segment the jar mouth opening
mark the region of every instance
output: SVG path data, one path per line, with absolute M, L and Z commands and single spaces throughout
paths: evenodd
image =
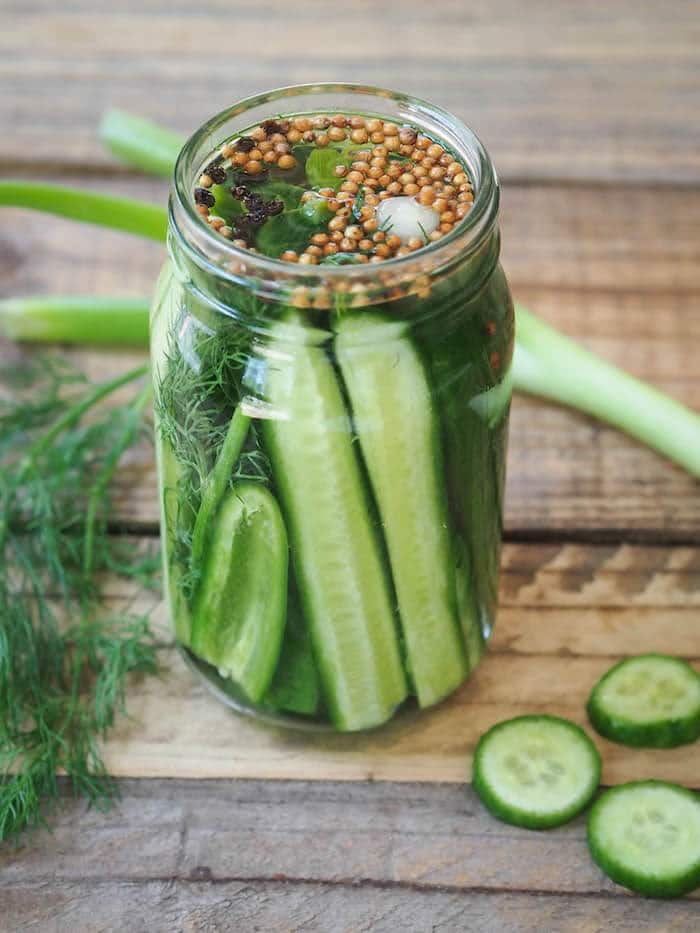
M 177 159 L 174 175 L 174 186 L 169 203 L 170 236 L 199 268 L 218 278 L 250 287 L 263 296 L 274 298 L 282 291 L 298 286 L 334 288 L 337 282 L 366 283 L 369 291 L 377 292 L 382 282 L 395 288 L 427 274 L 433 280 L 446 274 L 479 249 L 493 228 L 498 211 L 499 191 L 496 173 L 484 145 L 468 126 L 449 112 L 424 100 L 379 87 L 348 83 L 320 83 L 283 87 L 246 98 L 210 118 L 187 140 Z M 408 123 L 443 142 L 465 163 L 472 178 L 475 196 L 470 212 L 443 237 L 406 256 L 391 258 L 377 265 L 358 264 L 302 266 L 236 246 L 204 223 L 195 208 L 192 192 L 194 181 L 224 140 L 254 123 L 269 118 L 273 110 L 286 116 L 334 112 L 353 112 L 380 117 L 390 115 L 395 121 Z

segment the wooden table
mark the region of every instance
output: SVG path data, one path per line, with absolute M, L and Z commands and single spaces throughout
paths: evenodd
M 475 733 L 516 710 L 553 710 L 583 721 L 582 700 L 597 675 L 622 654 L 657 648 L 700 659 L 700 497 L 697 481 L 626 438 L 576 414 L 520 397 L 513 407 L 500 618 L 491 653 L 461 696 L 414 727 L 401 726 L 382 739 L 340 741 L 329 748 L 295 738 L 283 740 L 230 717 L 193 682 L 170 652 L 163 681 L 132 686 L 129 724 L 122 724 L 105 749 L 111 769 L 124 776 L 120 806 L 104 815 L 69 801 L 54 827 L 0 853 L 0 930 L 81 931 L 491 931 L 696 930 L 700 925 L 698 901 L 654 902 L 628 896 L 606 880 L 587 858 L 584 819 L 547 834 L 520 831 L 487 817 L 465 780 Z M 44 178 L 163 200 L 166 186 L 121 170 L 101 151 L 94 135 L 100 113 L 114 104 L 186 131 L 234 99 L 277 84 L 349 78 L 416 92 L 455 111 L 478 130 L 493 155 L 503 183 L 503 260 L 517 298 L 593 350 L 700 409 L 700 72 L 700 11 L 694 2 L 592 4 L 482 0 L 392 4 L 209 0 L 123 0 L 118 5 L 90 0 L 4 2 L 0 35 L 0 158 L 4 175 Z M 3 294 L 72 292 L 141 295 L 150 291 L 163 252 L 156 245 L 15 211 L 0 216 L 0 266 Z M 152 452 L 146 446 L 132 453 L 120 472 L 117 520 L 139 539 L 157 535 Z M 606 783 L 656 773 L 700 787 L 698 747 L 667 753 L 629 752 L 603 743 Z M 122 370 L 138 353 L 73 353 L 93 375 Z M 114 604 L 147 606 L 152 597 L 114 584 L 107 592 Z M 163 606 L 155 605 L 154 620 L 163 626 Z

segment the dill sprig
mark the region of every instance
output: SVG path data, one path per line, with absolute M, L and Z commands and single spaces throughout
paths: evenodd
M 173 327 L 154 402 L 158 431 L 178 462 L 180 469 L 175 491 L 178 519 L 172 559 L 179 565 L 178 583 L 186 599 L 191 599 L 196 588 L 209 520 L 226 489 L 240 479 L 270 482 L 271 468 L 254 421 L 242 412 L 240 403 L 246 393 L 243 382 L 252 360 L 251 347 L 254 338 L 250 327 L 236 321 L 222 325 L 215 333 L 200 327 L 189 333 L 184 343 L 181 328 Z M 245 308 L 245 316 L 262 313 L 260 307 Z M 256 296 L 250 296 L 249 302 L 257 302 Z
M 99 402 L 124 386 L 144 376 L 144 367 L 95 387 L 69 365 L 49 357 L 3 368 L 0 384 L 0 553 L 3 562 L 0 584 L 0 841 L 42 822 L 58 801 L 57 771 L 67 774 L 74 792 L 100 808 L 107 806 L 117 790 L 101 758 L 100 741 L 123 707 L 127 676 L 134 672 L 151 673 L 156 670 L 156 647 L 145 618 L 126 615 L 111 617 L 102 615 L 96 573 L 104 570 L 154 584 L 158 556 L 139 553 L 133 545 L 108 533 L 109 485 L 121 456 L 143 431 L 143 410 L 149 397 L 147 387 L 128 402 L 106 407 Z

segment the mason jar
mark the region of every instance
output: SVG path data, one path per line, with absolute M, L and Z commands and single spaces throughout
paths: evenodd
M 351 85 L 317 85 L 282 89 L 244 100 L 205 123 L 186 143 L 177 163 L 170 204 L 169 257 L 161 273 L 152 310 L 151 331 L 161 523 L 166 590 L 175 637 L 189 665 L 221 699 L 240 712 L 289 727 L 355 731 L 378 727 L 407 707 L 433 707 L 460 687 L 478 664 L 493 628 L 497 597 L 514 323 L 512 300 L 499 260 L 498 185 L 491 161 L 475 134 L 451 114 L 423 101 L 394 92 Z M 192 201 L 193 184 L 223 141 L 274 115 L 334 113 L 358 114 L 409 125 L 437 141 L 467 166 L 475 196 L 470 212 L 449 233 L 416 252 L 374 264 L 306 265 L 288 263 L 241 248 L 205 224 Z

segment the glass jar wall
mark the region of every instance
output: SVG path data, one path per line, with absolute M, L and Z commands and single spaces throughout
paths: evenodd
M 384 91 L 335 85 L 286 89 L 244 102 L 210 121 L 190 139 L 179 159 L 171 203 L 170 258 L 162 271 L 152 312 L 152 349 L 165 575 L 175 635 L 191 665 L 236 709 L 291 726 L 355 731 L 380 726 L 407 705 L 433 706 L 462 685 L 478 662 L 495 620 L 513 336 L 513 304 L 498 260 L 497 183 L 488 157 L 474 135 L 453 117 L 425 103 Z M 277 113 L 359 113 L 410 125 L 440 141 L 467 165 L 476 192 L 471 212 L 451 233 L 413 254 L 371 265 L 295 266 L 242 249 L 208 229 L 191 203 L 192 185 L 220 142 L 258 122 Z

